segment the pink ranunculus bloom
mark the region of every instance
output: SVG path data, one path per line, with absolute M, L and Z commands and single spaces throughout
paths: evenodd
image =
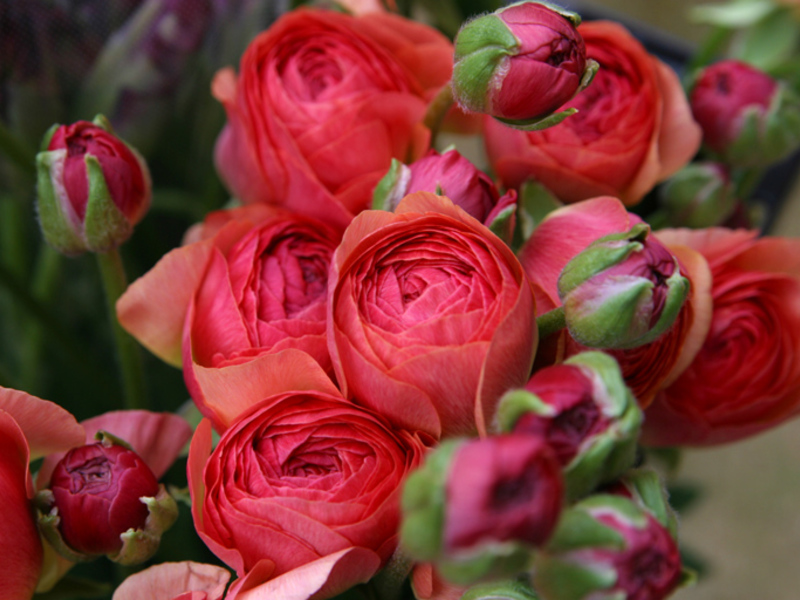
M 699 352 L 685 371 L 666 389 L 658 395 L 646 415 L 643 439 L 651 445 L 710 445 L 734 441 L 761 432 L 794 416 L 800 411 L 800 264 L 800 241 L 782 238 L 756 238 L 757 232 L 753 231 L 712 228 L 705 230 L 662 230 L 657 236 L 669 245 L 682 245 L 698 251 L 708 261 L 713 279 L 710 295 L 713 302 L 710 327 Z
M 118 313 L 121 324 L 146 346 L 172 364 L 183 364 L 185 378 L 190 391 L 201 410 L 214 421 L 216 427 L 223 430 L 236 410 L 236 400 L 219 407 L 210 407 L 204 399 L 198 380 L 209 371 L 228 368 L 264 355 L 274 355 L 288 348 L 305 351 L 328 371 L 332 369 L 326 342 L 326 308 L 328 271 L 331 258 L 341 236 L 339 232 L 314 219 L 266 206 L 256 205 L 234 210 L 211 213 L 202 226 L 190 232 L 191 243 L 169 253 L 147 274 L 131 286 L 118 303 Z
M 393 157 L 404 162 L 420 156 L 428 147 L 429 131 L 422 123 L 428 101 L 448 81 L 452 68 L 452 44 L 434 29 L 389 13 L 374 13 L 356 17 L 331 11 L 301 9 L 289 12 L 253 41 L 242 58 L 238 78 L 230 68 L 219 71 L 212 85 L 213 94 L 225 107 L 229 121 L 217 141 L 215 156 L 218 171 L 233 194 L 245 203 L 264 202 L 277 204 L 342 227 L 369 204 L 373 187 L 388 169 Z
M 230 574 L 226 569 L 213 565 L 185 561 L 177 563 L 161 563 L 129 576 L 115 590 L 112 600 L 222 600 Z
M 625 232 L 641 220 L 635 214 L 629 213 L 617 198 L 599 197 L 564 207 L 549 214 L 519 252 L 520 260 L 533 285 L 539 315 L 560 306 L 557 285 L 558 278 L 565 265 L 575 256 L 593 242 L 609 234 Z M 681 247 L 669 247 L 670 251 L 681 263 L 681 271 L 691 282 L 690 294 L 672 327 L 653 342 L 630 349 L 607 351 L 619 362 L 625 381 L 643 407 L 648 405 L 656 392 L 673 380 L 689 363 L 698 350 L 707 329 L 710 310 L 710 277 L 706 263 L 696 251 Z M 575 355 L 588 349 L 567 335 L 559 358 Z
M 319 366 L 307 355 L 297 350 L 285 352 L 297 360 L 283 366 L 279 379 L 255 361 L 241 365 L 251 373 L 219 372 L 228 379 L 205 391 L 209 395 L 241 394 L 250 405 L 223 434 L 219 443 L 212 451 L 211 428 L 207 420 L 198 427 L 190 451 L 188 469 L 196 530 L 216 555 L 233 568 L 241 578 L 236 587 L 236 598 L 262 598 L 267 592 L 276 593 L 284 586 L 312 586 L 316 597 L 328 597 L 370 579 L 388 560 L 395 548 L 399 518 L 399 490 L 403 479 L 420 462 L 424 447 L 418 435 L 394 429 L 380 416 L 345 400 Z
M 537 132 L 514 131 L 490 118 L 485 121 L 485 139 L 490 162 L 501 181 L 509 188 L 519 188 L 527 179 L 536 179 L 563 201 L 569 203 L 603 195 L 617 196 L 628 206 L 638 203 L 648 191 L 688 162 L 700 146 L 701 130 L 693 120 L 687 99 L 674 71 L 653 56 L 622 26 L 612 22 L 595 21 L 582 23 L 578 29 L 586 44 L 587 56 L 601 65 L 592 83 L 569 103 L 580 111 L 556 126 Z
M 779 83 L 768 75 L 754 67 L 743 62 L 734 60 L 725 60 L 710 65 L 701 72 L 691 91 L 690 99 L 693 116 L 703 130 L 703 142 L 710 148 L 722 154 L 739 136 L 743 125 L 746 110 L 755 110 L 762 114 L 767 113 Z
M 404 198 L 394 212 L 368 211 L 359 215 L 346 232 L 332 264 L 329 298 L 328 340 L 337 380 L 345 395 L 389 418 L 397 426 L 426 432 L 436 437 L 485 430 L 500 396 L 509 388 L 523 386 L 529 375 L 537 340 L 533 294 L 520 264 L 506 244 L 446 198 L 419 191 Z
M 3 500 L 3 517 L 0 521 L 0 551 L 4 557 L 0 570 L 0 588 L 7 600 L 28 600 L 32 597 L 43 568 L 43 550 L 31 502 L 33 487 L 28 462 L 50 452 L 67 449 L 83 442 L 84 430 L 67 411 L 52 403 L 16 390 L 0 387 L 0 496 Z

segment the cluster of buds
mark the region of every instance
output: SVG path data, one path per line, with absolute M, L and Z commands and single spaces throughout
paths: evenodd
M 49 488 L 38 492 L 36 501 L 39 512 L 39 525 L 43 535 L 62 556 L 72 561 L 84 561 L 103 555 L 118 563 L 127 565 L 138 564 L 150 558 L 158 548 L 161 536 L 177 520 L 177 505 L 144 461 L 124 442 L 105 432 L 97 434 L 98 442 L 71 449 L 57 464 L 51 476 Z

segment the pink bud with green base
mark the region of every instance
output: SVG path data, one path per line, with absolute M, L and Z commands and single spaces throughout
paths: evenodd
M 625 384 L 619 366 L 612 356 L 599 352 L 584 352 L 570 358 L 562 364 L 544 368 L 536 372 L 524 388 L 510 391 L 501 399 L 496 416 L 497 427 L 501 430 L 543 438 L 551 447 L 562 465 L 568 498 L 578 498 L 592 491 L 600 484 L 615 479 L 634 463 L 637 443 L 643 419 L 642 412 L 632 394 Z
M 469 21 L 460 30 L 455 41 L 455 61 L 453 75 L 454 98 L 462 108 L 468 111 L 486 113 L 513 127 L 529 130 L 538 130 L 554 125 L 576 111 L 571 109 L 555 114 L 561 106 L 589 84 L 598 67 L 594 61 L 587 60 L 584 42 L 577 30 L 580 18 L 577 14 L 545 2 L 518 2 Z
M 140 221 L 149 208 L 151 197 L 151 181 L 145 160 L 135 150 L 113 135 L 110 125 L 104 117 L 98 116 L 93 122 L 79 121 L 70 125 L 54 126 L 45 136 L 42 150 L 37 156 L 37 208 L 41 228 L 48 244 L 64 254 L 75 255 L 86 251 L 105 252 L 117 247 L 131 236 L 134 225 Z

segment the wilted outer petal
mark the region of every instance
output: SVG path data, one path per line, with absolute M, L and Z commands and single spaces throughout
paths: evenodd
M 30 488 L 28 465 L 29 457 L 28 446 L 22 430 L 9 413 L 0 409 L 0 494 L 2 498 L 3 514 L 0 520 L 0 554 L 3 558 L 0 568 L 0 587 L 4 599 L 11 600 L 29 600 L 32 596 L 40 573 L 42 560 L 42 546 L 36 526 L 28 492 Z
M 121 583 L 114 593 L 112 600 L 172 600 L 190 592 L 196 594 L 188 598 L 203 600 L 221 600 L 223 596 L 230 574 L 226 569 L 213 565 L 185 561 L 176 563 L 162 563 L 130 576 Z
M 161 478 L 176 459 L 192 434 L 191 425 L 181 417 L 172 413 L 156 413 L 144 410 L 123 410 L 106 413 L 82 422 L 85 434 L 81 440 L 72 446 L 79 446 L 96 442 L 94 435 L 99 431 L 106 431 L 128 443 L 150 468 L 157 479 Z M 44 460 L 37 476 L 37 482 L 40 486 L 46 486 L 55 467 L 64 456 L 66 452 L 56 452 L 48 455 Z
M 85 437 L 84 429 L 69 412 L 54 403 L 43 400 L 21 391 L 0 387 L 0 409 L 11 415 L 25 435 L 32 460 L 53 452 L 69 449 L 82 444 Z
M 321 558 L 288 572 L 273 579 L 269 578 L 272 572 L 272 565 L 270 561 L 263 561 L 233 585 L 226 600 L 324 600 L 335 596 L 358 584 L 367 582 L 377 572 L 381 561 L 377 554 L 364 548 L 349 548 Z

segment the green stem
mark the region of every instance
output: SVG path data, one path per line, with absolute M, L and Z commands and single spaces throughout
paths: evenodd
M 59 277 L 62 271 L 62 255 L 43 242 L 37 261 L 33 281 L 32 297 L 45 306 L 49 306 L 58 287 Z M 41 321 L 32 320 L 26 328 L 25 344 L 21 360 L 21 380 L 25 390 L 35 394 L 38 393 L 41 382 L 39 375 L 40 362 L 46 331 Z
M 436 95 L 429 105 L 423 121 L 425 126 L 431 131 L 431 137 L 430 146 L 435 148 L 435 142 L 444 119 L 454 102 L 451 82 L 449 80 Z
M 540 342 L 555 333 L 566 327 L 565 315 L 563 307 L 558 307 L 544 314 L 537 318 L 537 324 Z
M 96 255 L 104 287 L 111 326 L 113 331 L 122 378 L 126 405 L 127 409 L 140 409 L 147 408 L 147 403 L 144 385 L 144 372 L 141 352 L 137 343 L 121 326 L 116 316 L 116 302 L 127 287 L 127 279 L 118 249 L 113 249 L 105 253 L 97 253 Z
M 385 568 L 380 571 L 370 582 L 375 595 L 380 600 L 399 600 L 403 590 L 403 584 L 411 571 L 413 564 L 413 560 L 405 554 L 399 547 L 394 553 Z
M 8 157 L 22 172 L 31 177 L 35 177 L 35 153 L 25 144 L 20 140 L 0 121 L 0 153 Z

